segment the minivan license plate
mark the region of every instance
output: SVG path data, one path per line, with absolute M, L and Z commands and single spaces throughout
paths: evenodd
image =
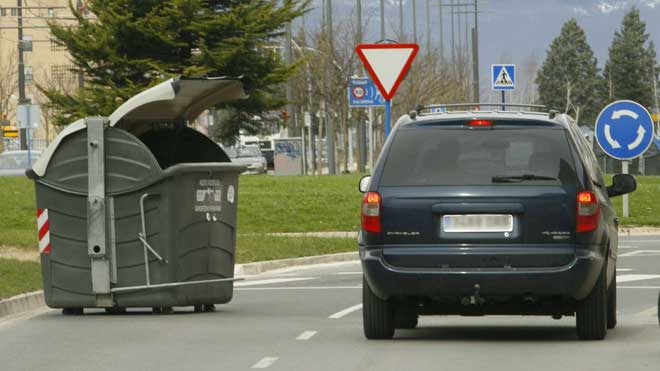
M 512 215 L 493 214 L 468 214 L 466 215 L 444 215 L 442 219 L 442 228 L 443 232 L 454 233 L 472 233 L 495 232 L 511 232 L 513 229 L 513 219 Z

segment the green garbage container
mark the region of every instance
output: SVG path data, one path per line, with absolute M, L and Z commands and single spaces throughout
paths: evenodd
M 172 79 L 130 99 L 109 117 L 88 118 L 72 124 L 61 133 L 27 175 L 35 182 L 41 261 L 45 299 L 48 306 L 78 312 L 83 308 L 108 308 L 198 306 L 226 303 L 232 299 L 239 175 L 246 169 L 231 162 L 220 146 L 201 133 L 187 126 L 202 110 L 226 100 L 240 98 L 244 94 L 240 81 L 229 79 Z

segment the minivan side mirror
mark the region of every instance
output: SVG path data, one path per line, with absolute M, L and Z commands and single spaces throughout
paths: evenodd
M 612 185 L 607 187 L 607 193 L 609 197 L 613 197 L 621 195 L 630 193 L 636 190 L 637 185 L 636 181 L 632 175 L 626 174 L 618 174 L 613 177 Z
M 366 193 L 368 189 L 370 181 L 371 181 L 371 176 L 369 175 L 365 176 L 364 176 L 360 179 L 358 189 L 361 193 Z

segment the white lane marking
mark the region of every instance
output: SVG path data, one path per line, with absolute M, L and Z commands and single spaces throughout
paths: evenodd
M 362 304 L 359 304 L 355 305 L 340 311 L 329 316 L 328 318 L 333 319 L 338 319 L 342 318 L 347 315 L 358 310 L 362 309 Z
M 636 250 L 638 251 L 633 251 L 618 255 L 620 257 L 626 257 L 637 256 L 635 257 L 642 256 L 656 256 L 660 255 L 660 250 Z
M 615 270 L 618 272 L 624 272 L 633 271 L 633 269 L 619 268 Z
M 264 369 L 269 367 L 279 359 L 279 357 L 265 357 L 251 367 L 253 369 Z
M 317 331 L 304 331 L 295 339 L 298 340 L 308 340 L 314 336 L 316 333 L 317 335 Z
M 320 277 L 300 277 L 298 278 L 278 278 L 258 280 L 249 281 L 241 281 L 234 284 L 235 287 L 241 287 L 250 286 L 263 285 L 279 283 L 293 282 L 310 280 L 314 280 Z
M 618 248 L 621 249 L 628 249 L 641 248 L 637 246 L 623 245 L 619 245 Z
M 655 290 L 660 289 L 660 286 L 617 286 L 617 289 L 651 289 Z
M 625 275 L 617 275 L 617 283 L 630 282 L 645 280 L 655 279 L 660 278 L 660 275 L 637 274 L 627 274 Z
M 362 286 L 293 286 L 291 287 L 254 287 L 240 288 L 236 288 L 235 291 L 253 291 L 266 290 L 264 291 L 273 290 L 330 290 L 353 289 L 362 289 Z
M 634 315 L 634 316 L 645 317 L 657 317 L 658 312 L 658 308 L 654 306 L 655 307 L 652 307 L 642 311 L 635 314 Z
M 356 271 L 354 272 L 342 272 L 334 273 L 337 275 L 361 275 L 364 273 L 361 271 Z

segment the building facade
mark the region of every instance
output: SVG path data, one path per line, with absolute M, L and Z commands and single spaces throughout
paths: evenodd
M 15 125 L 16 107 L 19 99 L 18 78 L 18 51 L 19 1 L 22 6 L 24 72 L 26 97 L 32 104 L 40 104 L 42 107 L 40 128 L 34 130 L 33 137 L 46 141 L 56 134 L 50 123 L 51 112 L 44 106 L 46 99 L 38 90 L 37 85 L 50 88 L 55 87 L 69 91 L 78 87 L 79 80 L 66 49 L 55 42 L 48 26 L 49 20 L 67 24 L 76 23 L 69 8 L 69 0 L 4 0 L 0 0 L 0 114 L 5 116 L 11 125 Z

